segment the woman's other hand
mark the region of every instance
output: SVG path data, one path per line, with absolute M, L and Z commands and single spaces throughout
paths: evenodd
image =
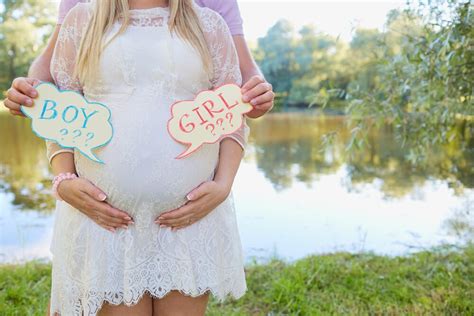
M 57 191 L 62 199 L 69 204 L 80 211 L 102 227 L 114 233 L 116 228 L 127 228 L 129 224 L 133 224 L 132 218 L 126 213 L 113 207 L 106 202 L 106 195 L 98 188 L 89 181 L 82 178 L 63 180 L 58 186 Z
M 26 116 L 21 112 L 20 107 L 21 105 L 32 106 L 34 103 L 33 99 L 37 97 L 38 93 L 34 87 L 41 82 L 37 79 L 31 78 L 20 77 L 13 80 L 12 85 L 7 91 L 6 96 L 7 97 L 4 101 L 4 106 L 9 109 L 11 114 L 21 116 Z
M 190 225 L 203 218 L 211 212 L 226 199 L 230 192 L 230 186 L 212 180 L 203 183 L 189 193 L 187 197 L 189 201 L 184 205 L 177 209 L 162 213 L 155 221 L 155 223 L 160 224 L 161 227 L 171 227 L 173 231 Z
M 241 90 L 243 95 L 243 101 L 248 102 L 255 108 L 245 115 L 250 118 L 257 118 L 262 116 L 273 108 L 275 94 L 274 94 L 272 85 L 266 81 L 263 77 L 257 75 L 252 77 L 243 85 Z

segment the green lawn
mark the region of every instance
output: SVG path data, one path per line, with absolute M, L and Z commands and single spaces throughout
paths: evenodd
M 243 298 L 223 304 L 218 304 L 211 299 L 209 315 L 388 315 L 474 315 L 474 244 L 456 251 L 445 247 L 417 253 L 409 256 L 392 258 L 366 253 L 357 255 L 345 253 L 309 256 L 290 265 L 276 258 L 264 265 L 254 264 L 247 266 L 247 278 L 249 290 Z M 19 266 L 0 266 L 0 315 L 43 315 L 49 297 L 50 275 L 50 265 L 34 262 Z

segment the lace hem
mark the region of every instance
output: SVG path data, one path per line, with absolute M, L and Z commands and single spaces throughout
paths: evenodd
M 103 298 L 98 303 L 97 308 L 89 312 L 87 316 L 94 316 L 98 313 L 105 303 L 117 306 L 121 304 L 124 304 L 129 307 L 137 304 L 143 297 L 146 294 L 150 295 L 153 299 L 160 299 L 167 295 L 170 291 L 177 290 L 182 294 L 187 296 L 196 297 L 200 296 L 209 292 L 214 297 L 218 300 L 219 303 L 225 302 L 228 299 L 238 299 L 245 295 L 248 286 L 243 287 L 245 288 L 234 291 L 230 291 L 220 295 L 215 289 L 208 287 L 200 290 L 198 294 L 193 295 L 192 291 L 187 291 L 177 287 L 173 287 L 159 293 L 152 289 L 146 288 L 140 291 L 137 297 L 129 301 L 124 299 L 124 293 L 106 293 Z M 50 316 L 71 316 L 69 315 L 63 314 L 56 308 L 50 308 Z M 76 302 L 74 310 L 75 310 L 75 314 L 80 315 L 84 312 L 79 303 Z

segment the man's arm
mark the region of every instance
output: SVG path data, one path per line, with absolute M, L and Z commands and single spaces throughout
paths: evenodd
M 33 78 L 40 79 L 38 80 L 52 82 L 52 79 L 50 71 L 50 66 L 52 57 L 57 40 L 61 25 L 57 24 L 55 27 L 54 31 L 49 40 L 46 47 L 43 51 L 34 61 L 30 67 L 28 77 Z
M 255 108 L 245 115 L 250 118 L 257 118 L 263 115 L 272 109 L 274 97 L 273 88 L 271 84 L 267 82 L 254 60 L 244 38 L 243 20 L 240 11 L 237 0 L 195 0 L 200 6 L 204 6 L 217 12 L 223 17 L 233 37 L 234 44 L 238 53 L 243 82 L 242 92 L 244 102 L 250 102 Z
M 20 105 L 33 106 L 33 101 L 37 96 L 37 92 L 33 87 L 37 85 L 41 81 L 53 82 L 53 81 L 50 71 L 51 60 L 57 40 L 61 25 L 57 24 L 49 40 L 46 47 L 36 60 L 32 64 L 29 70 L 28 78 L 19 77 L 14 80 L 11 87 L 7 92 L 7 99 L 5 99 L 4 104 L 10 111 L 12 115 L 25 116 L 20 109 Z
M 259 76 L 264 77 L 258 66 L 254 60 L 249 48 L 243 35 L 234 35 L 233 38 L 234 42 L 239 58 L 240 67 L 242 75 L 242 78 L 244 83 L 250 80 L 254 76 Z
M 246 114 L 247 117 L 254 118 L 260 117 L 272 109 L 273 105 L 274 95 L 272 85 L 267 82 L 253 58 L 243 35 L 234 35 L 233 38 L 236 49 L 238 54 L 240 67 L 242 75 L 242 81 L 244 84 L 242 88 L 243 98 L 244 102 L 250 102 L 254 107 L 254 109 Z
M 50 38 L 45 49 L 43 51 L 32 64 L 27 78 L 21 77 L 14 79 L 11 87 L 7 92 L 7 98 L 4 102 L 5 107 L 14 115 L 25 116 L 20 109 L 20 105 L 33 106 L 33 99 L 37 97 L 37 91 L 33 88 L 41 81 L 53 82 L 50 72 L 50 68 L 51 60 L 57 40 L 60 29 L 64 19 L 68 12 L 79 2 L 83 2 L 87 0 L 61 0 L 59 10 L 58 21 L 53 33 Z

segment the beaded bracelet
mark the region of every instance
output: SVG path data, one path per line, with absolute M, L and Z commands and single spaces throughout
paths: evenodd
M 63 201 L 63 200 L 60 196 L 57 191 L 57 189 L 59 185 L 63 180 L 79 178 L 78 177 L 75 173 L 66 172 L 68 173 L 61 173 L 54 177 L 52 181 L 52 189 L 54 197 L 58 200 Z

